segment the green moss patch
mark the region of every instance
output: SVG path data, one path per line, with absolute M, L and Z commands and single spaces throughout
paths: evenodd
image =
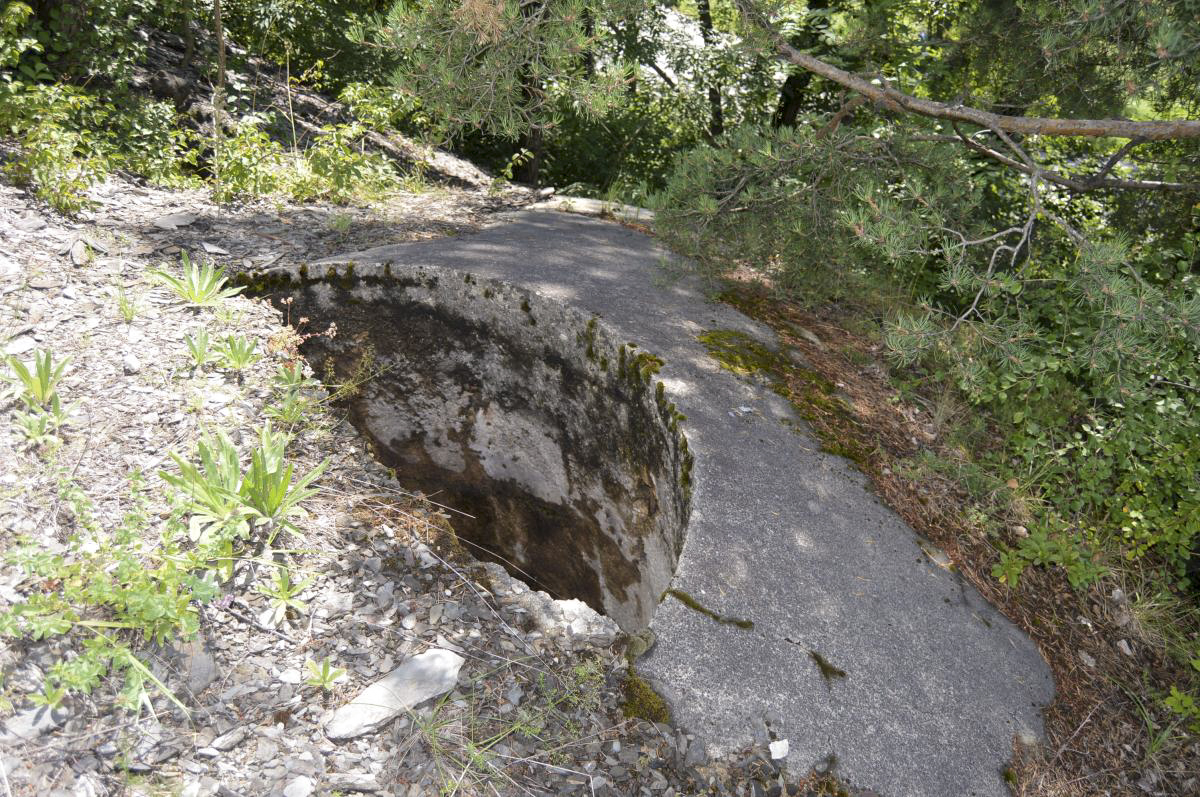
M 669 589 L 664 592 L 663 598 L 669 595 L 691 609 L 709 617 L 718 623 L 732 625 L 745 630 L 753 629 L 754 624 L 751 620 L 737 618 L 720 614 L 704 606 L 688 593 L 677 589 Z
M 764 375 L 773 381 L 780 378 L 787 366 L 786 359 L 745 333 L 736 330 L 718 329 L 700 334 L 697 338 L 705 347 L 713 358 L 725 369 L 743 376 L 752 375 Z
M 847 673 L 830 662 L 820 653 L 814 650 L 810 650 L 809 655 L 817 666 L 822 676 L 827 682 L 831 682 L 836 679 L 842 679 L 846 677 Z
M 643 719 L 657 723 L 670 724 L 670 712 L 665 700 L 643 679 L 638 674 L 631 665 L 622 684 L 624 697 L 623 712 L 626 717 Z
M 784 354 L 773 351 L 747 334 L 736 330 L 719 329 L 702 333 L 697 338 L 721 367 L 741 376 L 753 376 L 766 380 L 773 391 L 789 401 L 798 415 L 814 427 L 822 441 L 822 450 L 850 460 L 862 467 L 869 461 L 871 452 L 857 428 L 857 421 L 848 406 L 836 394 L 836 386 L 821 374 L 797 364 Z

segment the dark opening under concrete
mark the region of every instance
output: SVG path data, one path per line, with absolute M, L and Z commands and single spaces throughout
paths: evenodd
M 674 409 L 654 378 L 661 361 L 632 344 L 615 344 L 596 320 L 516 288 L 454 272 L 392 274 L 385 277 L 290 285 L 292 318 L 309 317 L 317 329 L 336 321 L 337 336 L 311 338 L 302 349 L 319 374 L 331 370 L 339 382 L 370 374 L 349 402 L 350 416 L 406 487 L 424 492 L 457 511 L 451 520 L 457 534 L 477 556 L 504 565 L 513 575 L 557 598 L 577 598 L 613 618 L 627 632 L 646 627 L 672 577 L 681 551 L 688 512 L 691 458 Z

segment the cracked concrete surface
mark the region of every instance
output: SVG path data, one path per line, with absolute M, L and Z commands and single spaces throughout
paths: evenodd
M 707 302 L 695 283 L 669 280 L 660 265 L 668 255 L 649 237 L 611 223 L 542 209 L 513 214 L 503 223 L 473 235 L 382 247 L 323 261 L 320 265 L 354 262 L 358 272 L 386 263 L 455 270 L 524 287 L 601 319 L 617 340 L 634 342 L 666 360 L 660 375 L 668 396 L 688 418 L 682 425 L 695 457 L 692 505 L 685 543 L 671 586 L 722 616 L 752 619 L 752 630 L 717 622 L 676 599 L 662 601 L 652 622 L 658 643 L 637 665 L 670 702 L 675 719 L 717 754 L 743 747 L 765 728 L 791 743 L 786 763 L 797 772 L 836 759 L 836 773 L 852 786 L 898 797 L 1002 797 L 1008 793 L 1002 777 L 1017 733 L 1041 734 L 1041 708 L 1053 699 L 1051 672 L 1030 640 L 953 573 L 929 560 L 913 531 L 870 492 L 864 477 L 842 458 L 822 453 L 812 435 L 791 431 L 797 421 L 789 405 L 765 387 L 722 370 L 695 338 L 706 329 L 735 329 L 775 347 L 773 333 L 727 306 Z M 824 678 L 813 652 L 847 675 Z

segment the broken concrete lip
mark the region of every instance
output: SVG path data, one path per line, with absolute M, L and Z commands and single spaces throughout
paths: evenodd
M 283 288 L 292 316 L 309 318 L 317 329 L 337 323 L 337 336 L 313 336 L 301 349 L 317 371 L 358 387 L 345 400 L 352 422 L 369 440 L 376 458 L 396 471 L 408 488 L 432 494 L 459 512 L 454 523 L 457 538 L 479 558 L 499 564 L 557 599 L 579 599 L 633 633 L 647 626 L 671 580 L 682 545 L 689 504 L 692 459 L 675 410 L 654 378 L 662 361 L 634 344 L 619 341 L 592 316 L 511 285 L 459 273 L 399 265 L 383 269 L 364 267 L 348 277 L 295 280 Z
M 668 255 L 650 238 L 617 225 L 549 211 L 525 211 L 473 236 L 382 247 L 321 262 L 319 268 L 353 262 L 358 274 L 381 272 L 388 262 L 460 279 L 463 273 L 537 290 L 588 315 L 596 314 L 617 340 L 634 341 L 665 360 L 660 374 L 667 396 L 687 418 L 682 425 L 695 458 L 688 534 L 671 585 L 718 616 L 749 619 L 753 629 L 720 622 L 676 599 L 662 601 L 652 622 L 658 643 L 637 666 L 668 698 L 675 718 L 718 756 L 751 744 L 756 726 L 773 716 L 772 731 L 789 740 L 788 767 L 801 773 L 835 755 L 838 775 L 855 787 L 903 797 L 973 795 L 1002 797 L 1008 793 L 1002 777 L 1016 734 L 1042 733 L 1040 710 L 1054 697 L 1052 676 L 1033 643 L 957 575 L 939 567 L 920 550 L 916 534 L 869 491 L 865 478 L 841 458 L 822 453 L 811 435 L 796 432 L 791 407 L 764 386 L 719 369 L 695 337 L 708 329 L 735 329 L 775 346 L 771 331 L 724 305 L 709 302 L 689 279 L 665 285 L 660 263 Z M 823 676 L 813 651 L 846 676 Z

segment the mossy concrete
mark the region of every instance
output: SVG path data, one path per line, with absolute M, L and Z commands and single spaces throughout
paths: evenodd
M 515 301 L 508 310 L 530 336 L 546 329 L 546 309 L 560 304 L 598 322 L 560 343 L 581 347 L 583 359 L 643 383 L 670 427 L 683 433 L 688 467 L 679 466 L 692 498 L 684 542 L 669 589 L 688 596 L 707 613 L 667 596 L 651 621 L 656 644 L 637 662 L 637 673 L 668 701 L 673 720 L 697 735 L 712 754 L 732 753 L 766 731 L 789 740 L 788 766 L 798 772 L 837 760 L 837 775 L 855 787 L 897 797 L 1007 796 L 1003 774 L 1017 734 L 1041 735 L 1041 710 L 1053 697 L 1052 675 L 1033 643 L 956 574 L 936 565 L 921 549 L 917 535 L 879 501 L 850 461 L 825 451 L 805 428 L 802 398 L 782 396 L 759 370 L 761 354 L 780 350 L 772 332 L 728 306 L 709 302 L 696 283 L 670 280 L 660 264 L 669 257 L 651 238 L 616 224 L 549 211 L 525 211 L 475 235 L 390 246 L 346 255 L 314 266 L 314 273 L 355 263 L 355 279 L 392 268 L 421 269 L 428 279 L 495 279 L 531 292 L 528 311 Z M 588 340 L 601 334 L 638 345 L 606 353 Z M 753 628 L 715 621 L 713 616 L 753 622 Z M 640 351 L 658 359 L 637 361 Z M 813 400 L 825 400 L 817 384 Z
M 580 599 L 632 634 L 646 627 L 670 583 L 683 542 L 690 492 L 691 455 L 675 411 L 652 381 L 663 360 L 613 339 L 597 318 L 508 284 L 473 275 L 403 264 L 369 264 L 279 273 L 256 288 L 316 329 L 338 328 L 335 335 L 310 335 L 300 350 L 332 383 L 360 382 L 343 400 L 353 422 L 367 437 L 376 456 L 407 484 L 451 508 L 456 535 L 476 556 L 496 562 L 533 587 L 561 599 Z

